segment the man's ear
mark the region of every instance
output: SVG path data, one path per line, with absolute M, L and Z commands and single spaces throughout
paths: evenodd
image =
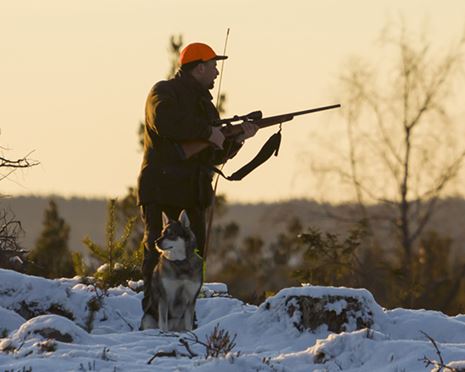
M 163 226 L 167 225 L 169 222 L 169 217 L 164 213 L 166 212 L 162 212 L 162 222 Z
M 193 68 L 192 72 L 194 75 L 195 76 L 202 76 L 204 74 L 205 70 L 205 63 L 199 63 L 198 65 Z
M 190 222 L 186 211 L 184 210 L 182 210 L 180 214 L 178 219 L 185 228 L 189 228 L 190 224 Z

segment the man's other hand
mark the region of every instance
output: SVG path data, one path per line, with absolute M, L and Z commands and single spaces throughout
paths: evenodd
M 242 142 L 247 139 L 252 137 L 255 135 L 259 128 L 256 124 L 246 122 L 241 125 L 242 129 L 243 129 L 243 133 L 237 137 L 236 141 L 238 142 Z
M 225 137 L 221 131 L 218 127 L 212 127 L 212 131 L 210 136 L 208 139 L 208 141 L 212 143 L 217 147 L 220 149 L 223 149 L 223 143 L 225 139 Z

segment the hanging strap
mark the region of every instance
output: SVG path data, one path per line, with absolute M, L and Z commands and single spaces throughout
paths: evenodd
M 238 181 L 243 179 L 247 175 L 270 158 L 273 154 L 277 157 L 281 140 L 281 128 L 277 133 L 273 134 L 262 147 L 258 154 L 248 163 L 228 177 L 219 169 L 215 167 L 211 167 L 212 170 L 226 179 L 230 181 Z

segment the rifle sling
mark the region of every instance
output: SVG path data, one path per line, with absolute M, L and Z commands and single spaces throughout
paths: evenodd
M 248 163 L 235 172 L 229 177 L 225 176 L 221 170 L 217 168 L 212 166 L 211 169 L 215 172 L 220 175 L 224 178 L 230 181 L 238 181 L 243 179 L 247 175 L 270 158 L 273 153 L 277 156 L 279 150 L 281 139 L 281 128 L 279 131 L 271 136 L 262 147 L 257 155 Z

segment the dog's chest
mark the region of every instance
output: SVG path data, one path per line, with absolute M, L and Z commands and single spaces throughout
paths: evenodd
M 171 295 L 176 296 L 182 295 L 189 298 L 193 298 L 199 290 L 202 282 L 193 280 L 187 278 L 183 279 L 175 278 L 162 278 L 162 283 L 165 290 L 169 297 L 171 293 Z

